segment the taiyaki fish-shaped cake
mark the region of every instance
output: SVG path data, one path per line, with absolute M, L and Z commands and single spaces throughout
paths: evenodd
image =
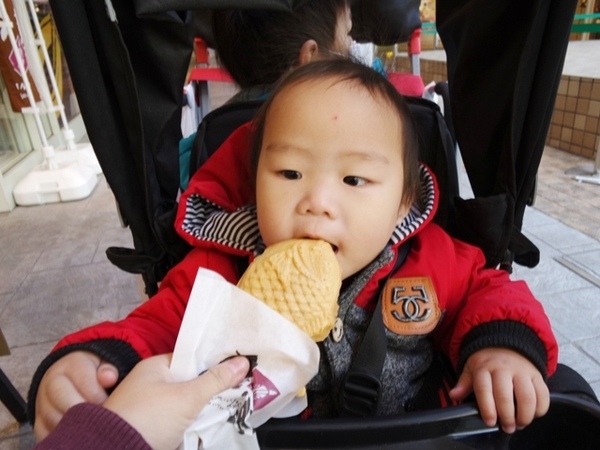
M 339 291 L 341 284 L 341 270 L 331 245 L 323 240 L 303 239 L 291 239 L 270 246 L 252 262 L 238 283 L 238 287 L 256 297 L 294 323 L 316 342 L 324 340 L 332 329 L 337 316 Z

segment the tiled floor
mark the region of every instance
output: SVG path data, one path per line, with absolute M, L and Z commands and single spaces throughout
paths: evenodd
M 19 208 L 0 216 L 0 325 L 11 350 L 11 356 L 0 357 L 0 366 L 24 397 L 34 370 L 60 337 L 69 332 L 102 320 L 113 320 L 122 316 L 135 306 L 140 300 L 135 277 L 119 270 L 106 260 L 104 249 L 111 245 L 131 245 L 129 231 L 120 228 L 113 197 L 103 177 L 89 198 L 80 201 Z M 28 449 L 32 444 L 29 426 L 19 427 L 4 408 L 0 408 L 0 435 L 9 437 L 0 441 L 0 449 Z
M 0 366 L 21 393 L 25 396 L 34 370 L 58 339 L 67 333 L 102 320 L 113 320 L 123 316 L 141 301 L 136 277 L 119 270 L 107 261 L 103 251 L 109 246 L 130 246 L 129 231 L 120 228 L 113 197 L 102 176 L 98 185 L 90 197 L 81 201 L 30 207 L 19 207 L 9 213 L 0 214 L 0 326 L 11 349 L 11 355 L 0 357 Z M 532 270 L 516 266 L 515 278 L 525 279 L 546 307 L 559 340 L 561 361 L 581 372 L 600 396 L 600 253 L 600 186 L 578 183 L 564 172 L 593 162 L 547 147 L 539 172 L 536 204 L 525 212 L 524 233 L 539 246 L 542 256 L 540 264 Z M 29 426 L 19 426 L 5 409 L 0 405 L 0 450 L 20 450 L 32 448 L 33 440 Z

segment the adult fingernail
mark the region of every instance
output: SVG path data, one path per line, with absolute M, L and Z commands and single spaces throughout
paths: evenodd
M 238 376 L 243 374 L 247 377 L 251 376 L 251 366 L 250 362 L 246 357 L 242 356 L 238 356 L 231 359 L 226 362 L 230 367 Z

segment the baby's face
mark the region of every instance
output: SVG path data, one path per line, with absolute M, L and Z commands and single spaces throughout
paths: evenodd
M 328 79 L 301 83 L 287 88 L 274 99 L 266 119 L 264 134 L 257 170 L 257 207 L 259 227 L 266 245 L 292 238 L 317 238 L 326 240 L 335 248 L 344 278 L 356 273 L 374 259 L 386 245 L 396 224 L 405 216 L 407 209 L 401 205 L 403 178 L 403 165 L 401 151 L 401 124 L 398 115 L 387 102 L 375 98 L 363 88 L 351 83 Z

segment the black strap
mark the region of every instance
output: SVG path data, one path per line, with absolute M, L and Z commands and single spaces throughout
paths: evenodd
M 340 391 L 340 404 L 339 408 L 341 416 L 356 416 L 361 417 L 375 415 L 381 394 L 381 375 L 387 350 L 387 340 L 382 315 L 382 297 L 385 284 L 404 262 L 410 250 L 410 241 L 406 241 L 399 249 L 397 258 L 393 268 L 382 283 L 376 307 L 360 347 L 348 372 L 342 384 Z

